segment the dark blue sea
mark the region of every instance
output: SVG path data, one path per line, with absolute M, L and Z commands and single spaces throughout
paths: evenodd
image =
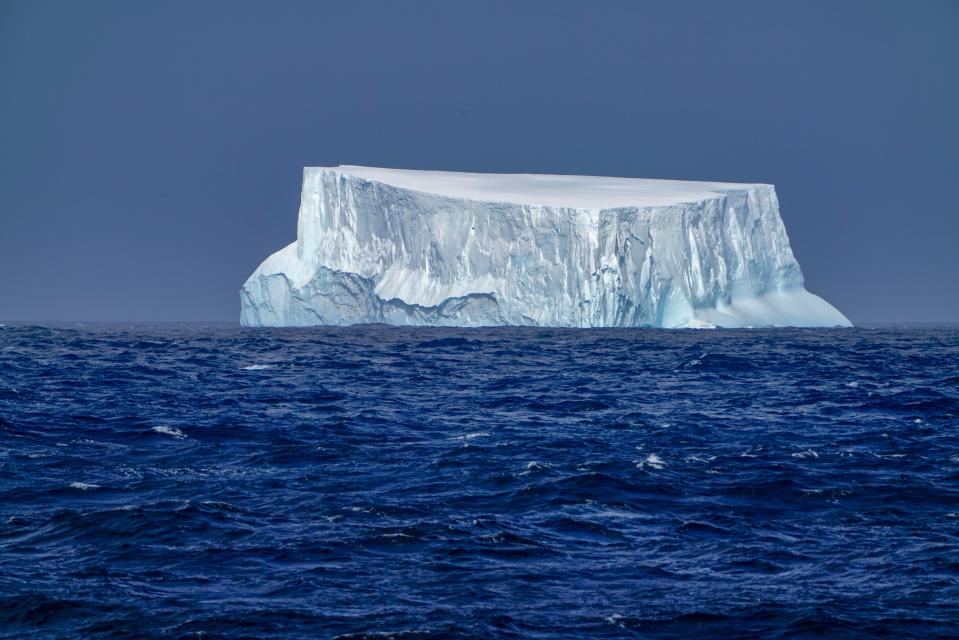
M 0 638 L 25 638 L 953 638 L 959 637 L 959 328 L 724 331 L 348 328 L 256 330 L 204 325 L 7 327 L 0 328 Z

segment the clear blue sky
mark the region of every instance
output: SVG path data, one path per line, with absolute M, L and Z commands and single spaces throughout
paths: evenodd
M 263 258 L 294 239 L 302 166 L 342 164 L 477 171 L 571 173 L 775 183 L 787 228 L 810 290 L 824 296 L 855 321 L 959 321 L 959 1 L 880 1 L 446 2 L 213 2 L 0 1 L 0 320 L 238 320 L 240 285 Z

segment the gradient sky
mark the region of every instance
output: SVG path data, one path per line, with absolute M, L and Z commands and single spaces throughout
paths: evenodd
M 792 245 L 811 289 L 834 304 L 854 321 L 958 321 L 959 311 L 959 1 L 851 2 L 681 1 L 645 2 L 364 2 L 212 2 L 0 1 L 0 320 L 239 320 L 238 288 L 263 258 L 294 240 L 302 166 L 344 164 L 475 171 L 565 173 L 775 183 Z

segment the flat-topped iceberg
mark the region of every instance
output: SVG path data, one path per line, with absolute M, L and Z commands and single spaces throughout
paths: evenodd
M 340 166 L 305 168 L 296 241 L 265 259 L 241 289 L 241 323 L 247 326 L 346 325 L 360 323 L 461 326 L 524 325 L 571 327 L 675 327 L 850 326 L 849 321 L 829 303 L 804 289 L 802 272 L 790 248 L 773 185 L 576 176 L 479 174 Z

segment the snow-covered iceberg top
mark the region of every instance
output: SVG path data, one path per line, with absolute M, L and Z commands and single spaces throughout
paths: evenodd
M 550 175 L 457 173 L 344 166 L 305 168 L 296 241 L 265 260 L 241 288 L 241 322 L 248 326 L 290 326 L 368 323 L 463 326 L 524 325 L 585 327 L 850 326 L 849 320 L 827 302 L 803 289 L 802 273 L 792 253 L 772 185 Z

